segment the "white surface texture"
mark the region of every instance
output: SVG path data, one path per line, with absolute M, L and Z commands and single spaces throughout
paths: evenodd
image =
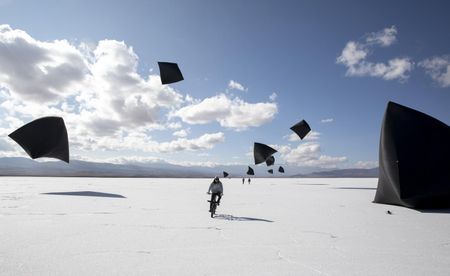
M 210 218 L 206 192 L 212 179 L 158 179 L 1 177 L 0 182 L 0 275 L 450 275 L 450 210 L 424 212 L 395 206 L 372 203 L 378 179 L 253 179 L 250 185 L 238 179 L 222 179 L 225 194 L 214 219 Z M 42 194 L 52 192 L 77 192 L 81 191 L 118 194 L 126 198 Z M 393 215 L 386 214 L 389 209 Z

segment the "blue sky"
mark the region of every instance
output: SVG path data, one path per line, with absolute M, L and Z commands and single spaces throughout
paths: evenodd
M 0 0 L 0 24 L 4 24 L 1 31 L 0 50 L 1 132 L 0 151 L 1 156 L 24 156 L 23 152 L 5 136 L 17 127 L 39 116 L 54 115 L 63 116 L 68 126 L 72 158 L 118 162 L 163 160 L 181 164 L 252 164 L 252 142 L 271 144 L 281 152 L 276 155 L 277 163 L 318 168 L 372 167 L 377 165 L 379 135 L 382 118 L 387 102 L 391 100 L 427 113 L 448 124 L 450 120 L 450 61 L 449 4 L 444 1 L 143 1 L 30 1 Z M 162 87 L 158 82 L 157 60 L 178 62 L 185 77 L 185 81 Z M 307 141 L 289 141 L 290 127 L 301 119 L 308 121 L 314 132 Z M 27 68 L 33 68 L 39 77 L 34 77 Z

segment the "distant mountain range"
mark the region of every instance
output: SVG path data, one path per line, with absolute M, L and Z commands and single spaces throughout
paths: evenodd
M 293 175 L 290 177 L 309 178 L 377 178 L 378 176 L 378 172 L 379 172 L 378 168 L 373 168 L 369 169 L 343 169 L 326 171 L 316 172 L 305 174 L 299 174 Z
M 5 157 L 0 159 L 0 176 L 50 176 L 73 177 L 134 177 L 201 178 L 208 178 L 217 175 L 221 176 L 222 171 L 227 171 L 231 177 L 244 177 L 247 169 L 246 165 L 228 165 L 217 167 L 203 167 L 199 166 L 187 167 L 162 162 L 156 163 L 141 163 L 119 164 L 91 162 L 75 160 L 71 160 L 69 164 L 60 161 L 38 162 L 27 158 L 17 157 Z M 323 178 L 356 177 L 378 177 L 378 168 L 370 169 L 348 169 L 321 171 L 306 172 L 300 167 L 283 166 L 286 172 L 285 174 L 276 173 L 273 175 L 267 173 L 267 167 L 263 166 L 254 166 L 256 177 L 305 177 Z

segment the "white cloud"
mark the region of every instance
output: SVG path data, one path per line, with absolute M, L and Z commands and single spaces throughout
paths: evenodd
M 34 119 L 44 116 L 62 116 L 68 129 L 71 148 L 77 150 L 108 150 L 121 151 L 134 150 L 159 153 L 168 152 L 202 150 L 210 149 L 225 140 L 224 133 L 207 133 L 192 139 L 179 138 L 172 141 L 158 142 L 152 139 L 149 132 L 155 130 L 181 129 L 181 122 L 169 122 L 165 116 L 185 102 L 184 96 L 169 86 L 161 84 L 159 76 L 151 75 L 144 77 L 138 74 L 139 58 L 130 46 L 126 45 L 124 41 L 103 40 L 94 45 L 83 44 L 76 46 L 65 40 L 39 41 L 21 30 L 14 29 L 7 25 L 0 25 L 0 110 L 3 116 L 0 127 L 7 133 Z M 0 142 L 1 150 L 8 150 L 7 144 Z
M 435 57 L 421 61 L 419 64 L 419 66 L 423 67 L 428 75 L 441 87 L 450 87 L 450 56 L 443 56 L 439 57 Z
M 311 131 L 304 137 L 303 141 L 315 141 L 320 139 L 320 135 L 321 135 L 319 132 Z M 283 137 L 284 138 L 291 142 L 294 142 L 301 141 L 300 137 L 295 133 L 292 133 Z
M 205 124 L 215 121 L 219 122 L 221 126 L 232 128 L 236 130 L 243 130 L 249 127 L 256 127 L 269 122 L 272 120 L 277 112 L 277 107 L 276 103 L 247 103 L 237 97 L 231 100 L 226 94 L 219 94 L 219 95 L 204 99 L 204 100 L 184 107 L 171 114 L 172 118 L 174 116 L 180 117 L 185 122 L 191 124 Z
M 337 58 L 337 63 L 341 63 L 350 68 L 357 65 L 366 58 L 369 53 L 369 49 L 368 51 L 363 45 L 353 41 L 349 41 L 342 51 L 341 55 Z
M 393 27 L 383 29 L 383 30 L 369 34 L 367 38 L 366 37 L 366 42 L 370 44 L 377 44 L 381 46 L 386 47 L 392 45 L 396 40 L 396 38 L 397 30 L 395 26 L 391 26 Z
M 186 137 L 188 134 L 189 130 L 182 129 L 182 130 L 177 131 L 173 132 L 172 136 L 173 134 L 173 136 L 182 137 Z
M 378 161 L 359 161 L 355 163 L 353 167 L 356 168 L 367 169 L 374 168 L 378 166 Z
M 224 133 L 220 132 L 216 133 L 207 133 L 195 138 L 190 139 L 182 138 L 178 138 L 175 140 L 163 142 L 158 142 L 151 139 L 146 133 L 137 131 L 129 134 L 121 133 L 119 135 L 99 137 L 95 139 L 84 137 L 75 141 L 79 143 L 77 146 L 82 149 L 88 151 L 97 150 L 120 151 L 132 149 L 142 152 L 157 153 L 169 153 L 185 151 L 192 151 L 212 149 L 216 144 L 224 142 L 225 138 Z M 71 141 L 71 145 L 75 143 Z
M 394 25 L 391 28 L 387 28 L 379 32 L 373 33 L 368 36 L 365 43 L 361 43 L 353 41 L 348 42 L 342 51 L 341 55 L 337 58 L 336 63 L 341 64 L 347 67 L 346 76 L 365 76 L 378 77 L 387 80 L 392 80 L 397 79 L 404 82 L 409 77 L 408 73 L 412 70 L 414 66 L 412 60 L 406 57 L 402 58 L 394 58 L 387 61 L 387 63 L 371 62 L 366 60 L 370 53 L 372 48 L 377 45 L 385 47 L 389 46 L 395 42 L 397 31 Z
M 321 123 L 330 123 L 334 121 L 334 118 L 325 118 L 327 119 L 323 119 L 322 118 Z
M 231 89 L 233 89 L 241 91 L 248 91 L 248 88 L 246 88 L 241 84 L 233 80 L 230 80 L 228 84 L 228 88 Z
M 286 146 L 283 150 L 279 150 L 282 154 L 282 159 L 287 163 L 291 165 L 302 166 L 314 167 L 329 168 L 336 168 L 340 164 L 347 162 L 347 157 L 343 156 L 339 157 L 334 157 L 321 154 L 320 144 L 316 142 L 308 142 L 299 145 L 295 148 L 291 148 Z M 280 148 L 276 148 L 277 150 Z
M 44 42 L 36 40 L 23 31 L 13 29 L 8 25 L 0 25 L 0 83 L 7 88 L 13 94 L 24 100 L 42 103 L 47 102 L 54 102 L 74 93 L 81 88 L 77 84 L 83 81 L 88 70 L 88 64 L 80 52 L 66 40 L 56 40 L 52 42 Z
M 269 98 L 271 101 L 275 101 L 277 97 L 277 93 L 273 92 L 275 93 L 272 93 L 269 97 Z

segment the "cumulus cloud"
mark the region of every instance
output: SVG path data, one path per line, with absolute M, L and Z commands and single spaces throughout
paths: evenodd
M 69 138 L 72 148 L 80 150 L 136 150 L 155 153 L 210 149 L 225 140 L 224 133 L 207 133 L 193 139 L 186 139 L 181 131 L 176 134 L 179 138 L 172 141 L 158 142 L 151 138 L 150 131 L 154 130 L 181 129 L 181 122 L 168 121 L 165 115 L 181 106 L 185 101 L 185 97 L 168 85 L 162 85 L 158 75 L 141 76 L 138 72 L 139 58 L 131 46 L 126 45 L 124 41 L 102 40 L 95 44 L 86 44 L 74 45 L 65 40 L 41 41 L 32 37 L 24 31 L 11 28 L 7 25 L 0 25 L 0 109 L 3 118 L 0 127 L 8 133 L 28 122 L 39 117 L 52 115 L 63 117 L 69 130 Z M 9 150 L 8 145 L 0 141 L 1 151 Z
M 347 157 L 344 156 L 338 157 L 329 156 L 321 154 L 321 148 L 319 143 L 315 142 L 308 142 L 299 145 L 295 148 L 291 148 L 287 146 L 280 151 L 282 154 L 282 159 L 287 163 L 291 165 L 302 166 L 314 167 L 329 168 L 336 168 L 340 164 L 347 162 Z
M 188 134 L 188 130 L 183 129 L 178 131 L 173 132 L 172 136 L 173 134 L 173 136 L 182 137 L 186 137 Z
M 367 44 L 377 44 L 381 46 L 386 47 L 392 45 L 396 40 L 397 30 L 395 26 L 391 26 L 393 27 L 383 29 L 383 30 L 369 34 L 366 39 Z
M 74 93 L 81 88 L 77 84 L 83 81 L 88 70 L 88 64 L 78 49 L 65 40 L 56 40 L 52 42 L 44 42 L 36 40 L 23 31 L 13 29 L 8 25 L 0 25 L 0 83 L 6 87 L 9 91 L 22 99 L 41 103 L 60 100 L 70 94 Z
M 248 91 L 248 88 L 246 88 L 241 84 L 233 80 L 230 80 L 228 84 L 228 88 L 231 89 L 233 89 L 241 91 Z
M 366 61 L 374 46 L 388 47 L 396 41 L 397 30 L 394 25 L 381 31 L 369 34 L 364 42 L 349 41 L 342 51 L 341 55 L 337 58 L 336 63 L 341 64 L 347 67 L 346 76 L 365 76 L 378 77 L 387 80 L 393 80 L 397 79 L 404 82 L 409 77 L 408 73 L 412 70 L 414 66 L 412 60 L 406 57 L 400 58 L 395 58 L 388 60 L 386 63 Z
M 439 57 L 435 57 L 423 60 L 419 64 L 420 67 L 424 68 L 426 73 L 441 87 L 450 87 L 450 56 L 443 56 Z
M 268 103 L 248 103 L 237 97 L 231 100 L 226 94 L 219 94 L 219 95 L 204 99 L 204 100 L 186 106 L 171 114 L 172 117 L 180 117 L 185 122 L 191 124 L 204 124 L 216 121 L 222 126 L 231 128 L 237 130 L 243 130 L 249 127 L 256 127 L 269 122 L 273 119 L 277 112 L 277 104 L 272 102 Z
M 334 121 L 334 118 L 325 118 L 327 119 L 323 119 L 322 118 L 321 123 L 330 123 Z
M 322 135 L 318 132 L 312 131 L 311 130 L 303 140 L 306 141 L 315 141 L 320 139 L 320 135 Z M 293 142 L 302 141 L 299 136 L 295 133 L 291 133 L 291 134 L 284 136 L 284 138 L 291 142 Z

